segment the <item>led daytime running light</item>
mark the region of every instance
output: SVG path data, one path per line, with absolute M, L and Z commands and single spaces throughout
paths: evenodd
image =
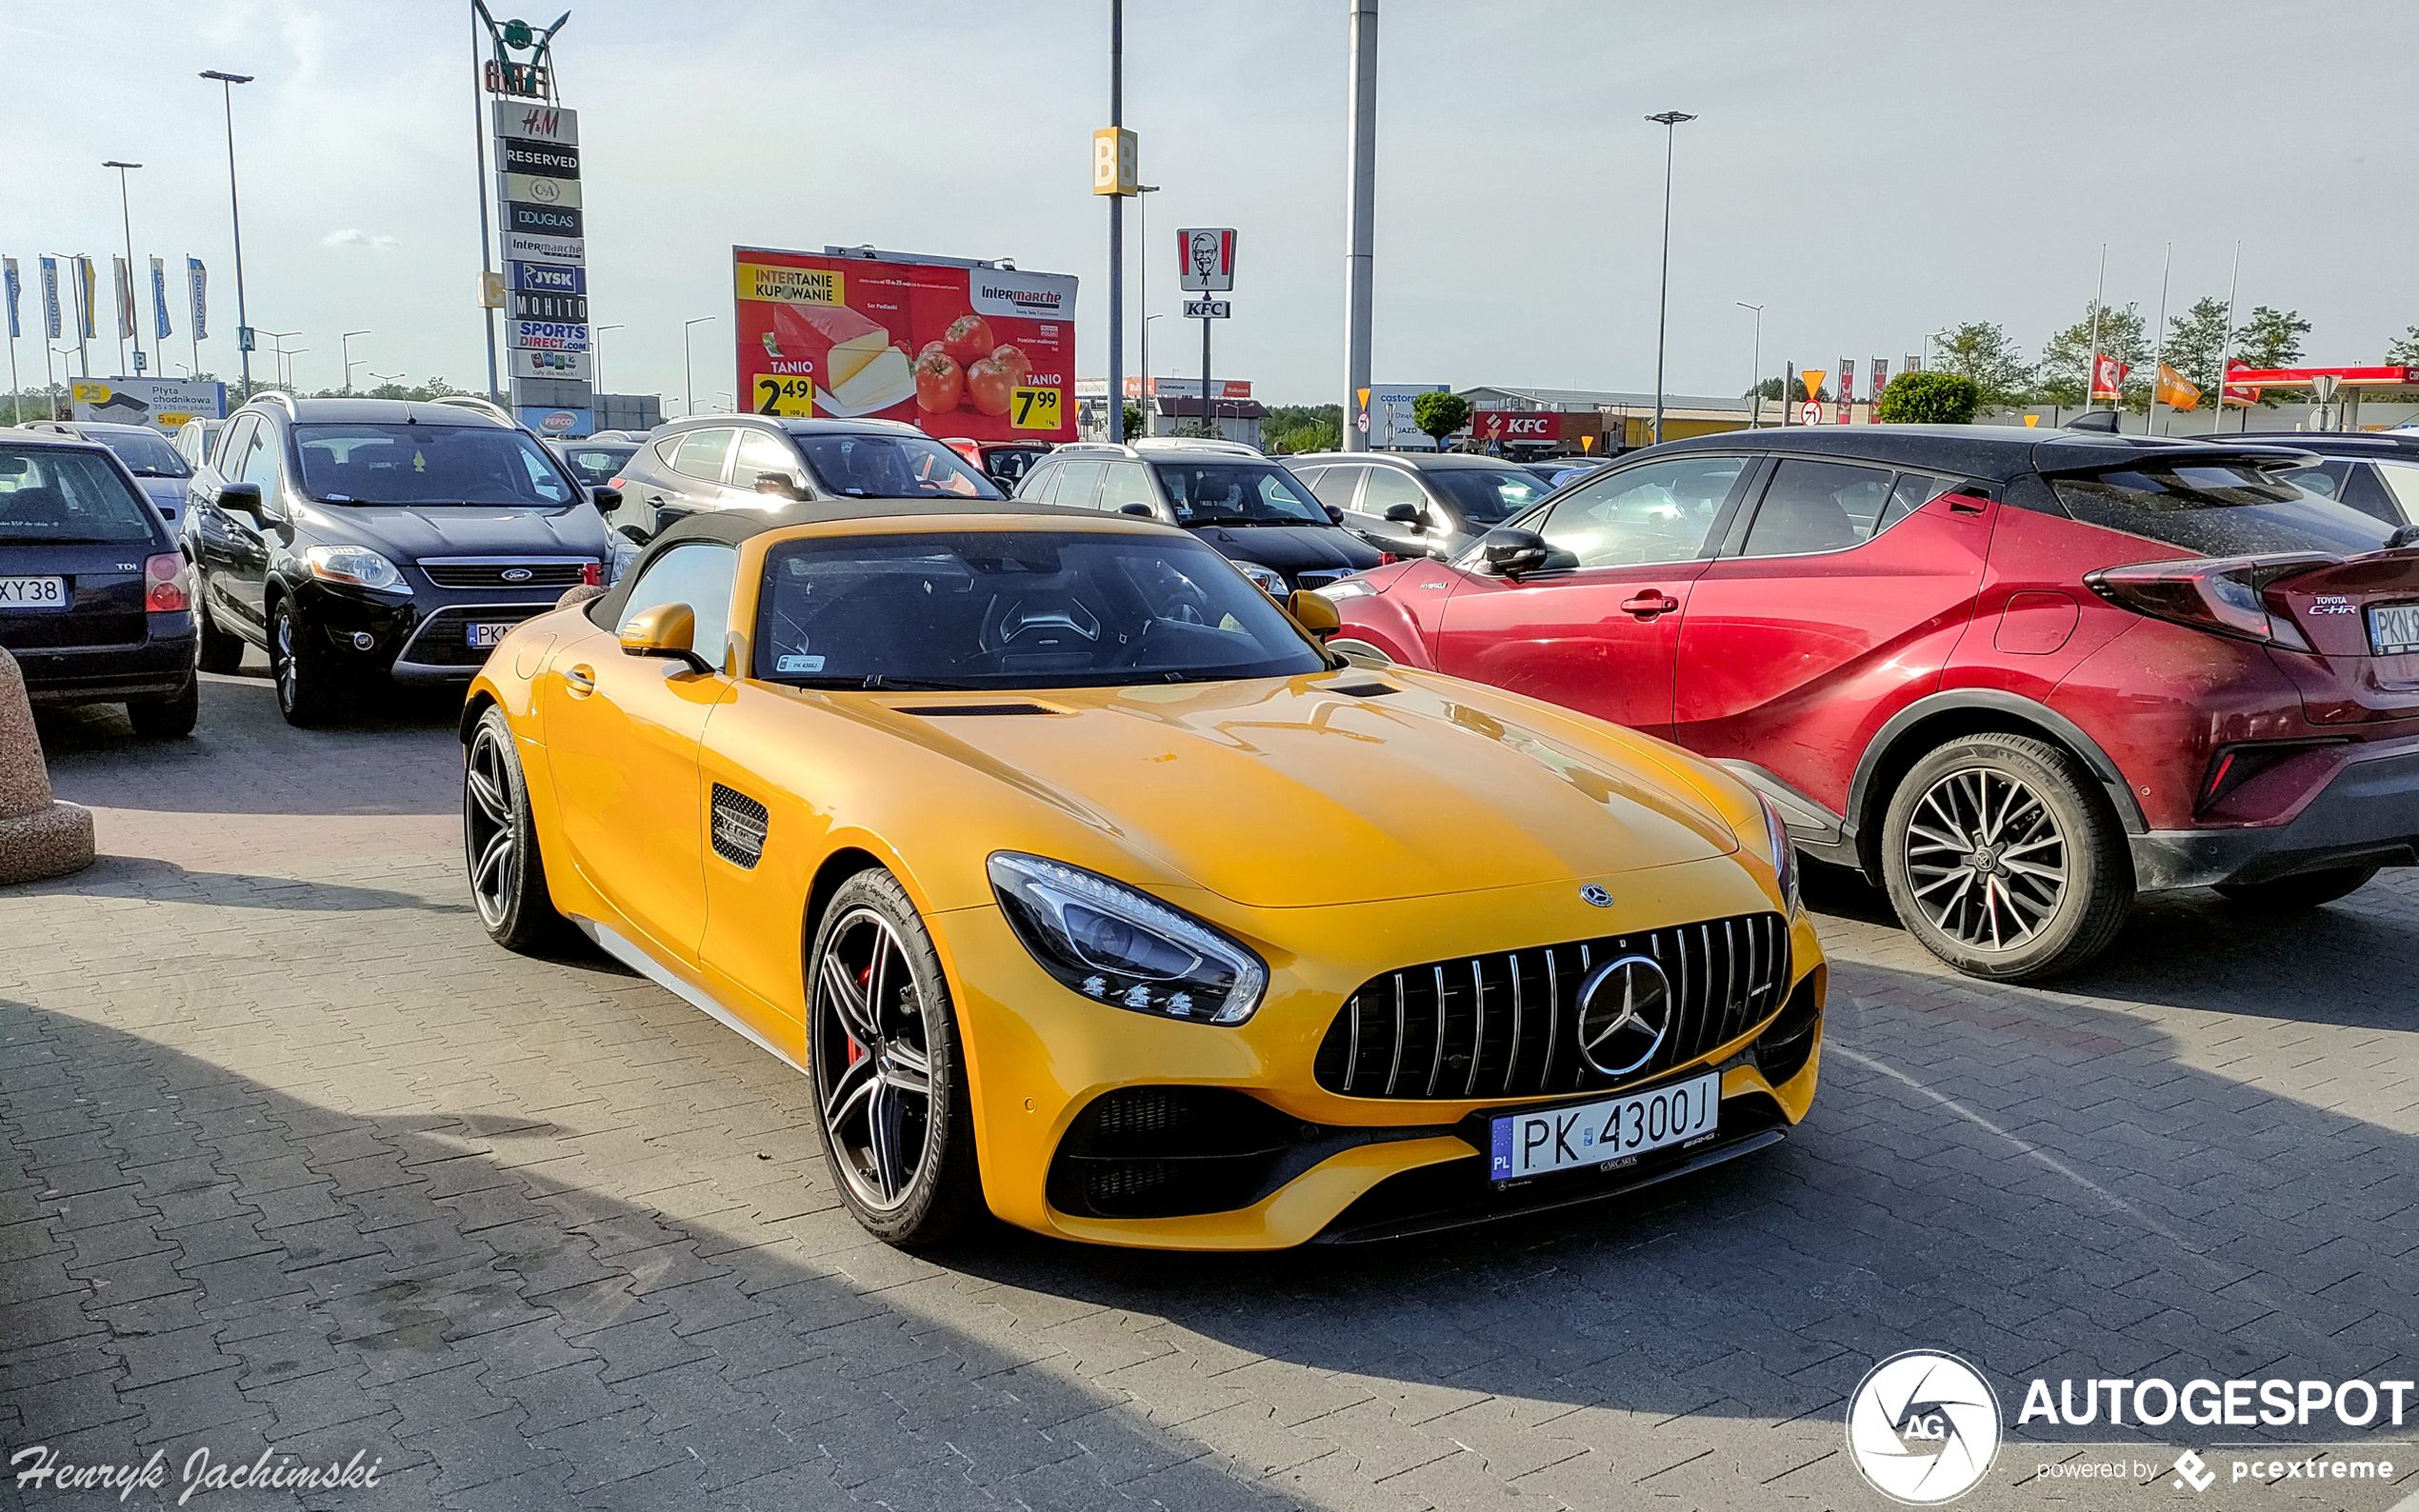
M 1006 916 L 1036 961 L 1070 988 L 1100 1002 L 1136 1011 L 1229 1026 L 1246 1022 L 1257 1008 L 1268 981 L 1267 968 L 1251 951 L 1193 917 L 1107 877 L 1043 858 L 1003 850 L 990 857 L 987 869 Z

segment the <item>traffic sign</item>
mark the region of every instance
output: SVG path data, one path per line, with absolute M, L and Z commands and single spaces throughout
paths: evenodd
M 1822 406 L 1818 401 L 1809 400 L 1804 403 L 1801 411 L 1801 424 L 1807 426 L 1818 426 L 1822 424 Z
M 1229 318 L 1231 302 L 1223 300 L 1195 300 L 1184 302 L 1184 319 L 1217 319 Z
M 1370 429 L 1370 417 L 1365 409 L 1357 418 L 1357 427 L 1360 432 L 1367 434 Z

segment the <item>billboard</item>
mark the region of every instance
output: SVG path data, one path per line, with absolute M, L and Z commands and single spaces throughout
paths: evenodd
M 936 436 L 1070 441 L 1076 436 L 1072 378 L 1076 278 L 961 261 L 887 252 L 869 256 L 832 249 L 821 254 L 734 246 L 736 373 L 738 403 L 754 412 L 796 417 L 883 418 L 911 423 Z
M 1436 443 L 1418 428 L 1412 408 L 1420 394 L 1449 391 L 1449 384 L 1379 384 L 1371 387 L 1368 407 L 1370 421 L 1369 445 L 1379 449 L 1401 448 L 1432 449 Z
M 170 436 L 189 420 L 225 418 L 225 384 L 217 382 L 178 379 L 120 377 L 108 380 L 78 378 L 70 383 L 71 414 L 74 421 L 147 425 Z
M 1470 428 L 1473 438 L 1485 444 L 1552 444 L 1577 448 L 1588 438 L 1599 438 L 1587 444 L 1589 450 L 1599 444 L 1603 431 L 1603 416 L 1593 409 L 1579 412 L 1480 410 L 1473 413 Z

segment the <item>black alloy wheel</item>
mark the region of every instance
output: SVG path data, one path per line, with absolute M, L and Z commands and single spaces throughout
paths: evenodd
M 819 1134 L 841 1193 L 859 1223 L 877 1238 L 905 1248 L 928 1245 L 945 1239 L 981 1207 L 970 1111 L 953 1010 L 935 950 L 904 890 L 887 871 L 862 872 L 842 885 L 828 908 L 810 959 L 809 1056 Z
M 514 748 L 510 725 L 501 710 L 490 707 L 482 714 L 465 754 L 463 813 L 466 871 L 480 922 L 494 942 L 516 951 L 527 951 L 557 935 L 563 924 L 549 896 L 525 780 Z
M 1885 884 L 1900 921 L 1934 954 L 1968 975 L 2006 981 L 2040 980 L 2074 968 L 2105 949 L 2124 925 L 2133 895 L 2133 876 L 2121 827 L 2099 786 L 2064 748 L 2032 737 L 1992 731 L 1953 740 L 1920 758 L 1892 793 L 1882 830 Z
M 298 727 L 315 727 L 329 723 L 337 713 L 337 697 L 327 667 L 327 659 L 312 647 L 308 627 L 302 623 L 290 596 L 280 599 L 271 614 L 270 653 L 279 710 L 288 723 Z

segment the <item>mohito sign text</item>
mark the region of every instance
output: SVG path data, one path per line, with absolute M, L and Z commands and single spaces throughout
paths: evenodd
M 516 292 L 511 295 L 511 312 L 514 317 L 551 322 L 586 323 L 589 319 L 588 301 L 585 295 Z

